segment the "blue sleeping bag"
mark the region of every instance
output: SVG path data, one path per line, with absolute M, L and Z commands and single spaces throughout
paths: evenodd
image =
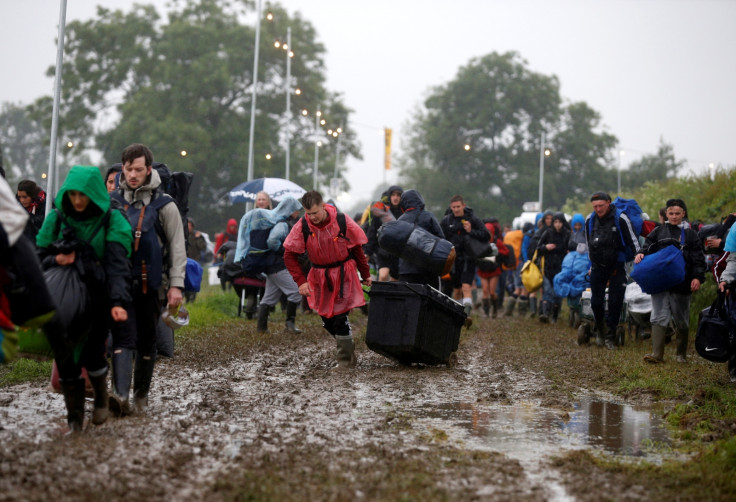
M 561 271 L 555 275 L 553 283 L 555 294 L 561 297 L 578 298 L 589 285 L 589 282 L 586 276 L 590 268 L 591 264 L 587 253 L 582 253 L 574 251 L 567 254 L 563 261 Z

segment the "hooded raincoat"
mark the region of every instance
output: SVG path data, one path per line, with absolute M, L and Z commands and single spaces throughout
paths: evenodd
M 300 218 L 291 230 L 284 243 L 285 252 L 284 259 L 291 274 L 299 287 L 307 281 L 312 289 L 312 295 L 308 297 L 309 307 L 321 316 L 330 318 L 364 305 L 365 301 L 358 271 L 365 278 L 369 277 L 370 271 L 362 247 L 367 241 L 365 232 L 346 214 L 346 237 L 339 237 L 340 229 L 336 218 L 338 209 L 329 204 L 325 204 L 324 208 L 328 216 L 319 226 L 314 224 L 307 218 Z M 297 261 L 297 257 L 306 251 L 313 266 L 305 279 Z M 309 227 L 309 236 L 305 244 L 302 227 L 305 221 Z M 324 265 L 334 265 L 324 269 Z

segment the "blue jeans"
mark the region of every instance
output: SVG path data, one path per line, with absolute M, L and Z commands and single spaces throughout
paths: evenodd
M 548 303 L 550 307 L 555 306 L 560 307 L 562 302 L 562 297 L 556 295 L 554 289 L 552 280 L 545 276 L 543 284 L 543 301 Z

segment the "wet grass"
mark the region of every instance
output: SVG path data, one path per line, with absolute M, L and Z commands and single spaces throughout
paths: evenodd
M 6 365 L 0 365 L 0 388 L 21 383 L 30 382 L 37 382 L 50 379 L 51 374 L 52 360 L 38 360 L 21 357 Z

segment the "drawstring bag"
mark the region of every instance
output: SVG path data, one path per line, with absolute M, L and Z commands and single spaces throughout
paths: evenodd
M 541 265 L 542 269 L 536 265 L 537 252 L 536 250 L 532 258 L 532 259 L 525 262 L 521 270 L 521 279 L 524 286 L 530 294 L 539 289 L 543 284 L 544 279 L 542 271 L 544 266 L 544 257 L 542 257 Z
M 695 349 L 701 357 L 713 362 L 727 362 L 736 347 L 734 328 L 729 315 L 729 310 L 724 293 L 719 292 L 718 296 L 711 306 L 701 311 L 695 339 Z
M 644 293 L 653 294 L 664 292 L 684 281 L 686 273 L 686 265 L 682 249 L 684 245 L 684 229 L 681 229 L 680 245 L 670 245 L 652 254 L 644 256 L 641 262 L 634 265 L 631 277 L 641 288 Z

